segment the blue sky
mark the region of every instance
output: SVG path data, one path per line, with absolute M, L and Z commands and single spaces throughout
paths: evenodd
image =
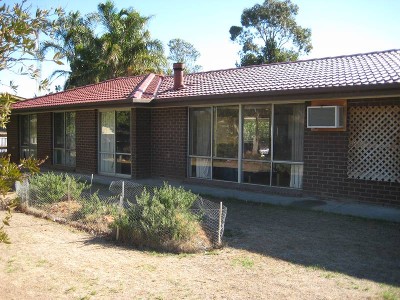
M 313 49 L 309 55 L 300 58 L 304 59 L 316 58 L 400 48 L 400 19 L 399 15 L 400 7 L 400 0 L 293 0 L 299 7 L 299 13 L 297 17 L 298 24 L 305 27 L 311 28 Z M 233 25 L 240 25 L 240 17 L 244 8 L 248 8 L 263 1 L 251 0 L 168 0 L 158 0 L 132 1 L 114 0 L 118 9 L 132 7 L 139 11 L 142 15 L 153 16 L 149 24 L 149 29 L 153 37 L 161 40 L 166 47 L 167 42 L 174 38 L 181 38 L 193 44 L 201 54 L 198 63 L 203 66 L 203 71 L 235 67 L 235 62 L 239 60 L 238 52 L 240 47 L 229 40 L 229 28 Z M 95 11 L 99 1 L 65 0 L 27 0 L 34 7 L 47 8 L 61 6 L 67 11 L 74 10 L 80 10 L 82 14 Z M 19 86 L 18 95 L 25 97 L 32 97 L 36 94 L 35 82 L 24 78 L 13 78 Z M 60 67 L 54 64 L 43 64 L 43 77 L 47 76 Z M 8 82 L 10 74 L 0 74 L 0 81 Z M 11 4 L 19 1 L 7 0 L 4 2 Z M 4 87 L 0 87 L 0 91 L 4 91 Z

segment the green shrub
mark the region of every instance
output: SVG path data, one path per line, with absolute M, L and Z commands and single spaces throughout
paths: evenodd
M 78 200 L 83 190 L 89 187 L 86 183 L 80 182 L 72 176 L 65 174 L 56 174 L 52 172 L 40 174 L 35 175 L 30 178 L 30 185 L 31 195 L 37 205 L 54 203 L 68 199 L 68 192 L 69 194 L 69 199 L 73 199 Z
M 79 203 L 81 204 L 81 208 L 79 212 L 83 218 L 94 220 L 102 216 L 109 215 L 113 217 L 117 215 L 117 204 L 109 204 L 105 201 L 100 199 L 97 191 L 91 195 L 87 195 L 86 197 L 79 197 Z
M 145 189 L 141 195 L 136 198 L 137 204 L 131 204 L 120 217 L 116 219 L 115 223 L 120 229 L 122 239 L 130 241 L 137 245 L 141 245 L 165 248 L 165 245 L 169 245 L 187 241 L 191 239 L 196 233 L 199 227 L 199 218 L 190 212 L 190 209 L 197 197 L 195 194 L 186 191 L 182 188 L 175 188 L 165 184 L 162 188 L 157 188 L 151 193 Z

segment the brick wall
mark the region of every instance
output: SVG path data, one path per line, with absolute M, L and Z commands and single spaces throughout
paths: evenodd
M 188 119 L 186 106 L 179 108 L 167 108 L 151 109 L 151 171 L 153 177 L 186 178 L 187 154 L 187 123 Z
M 87 110 L 83 111 L 77 111 L 76 114 L 76 171 L 84 173 L 97 173 L 97 162 L 98 158 L 97 149 L 98 140 L 97 119 L 97 110 Z
M 47 167 L 52 165 L 52 113 L 38 113 L 37 116 L 37 159 L 43 159 L 47 157 L 47 159 L 43 165 Z
M 305 129 L 304 144 L 304 169 L 303 188 L 304 192 L 327 198 L 332 198 L 346 200 L 356 200 L 380 204 L 386 204 L 400 206 L 400 183 L 352 179 L 347 177 L 347 166 L 348 146 L 349 132 L 321 132 Z M 391 99 L 387 100 L 377 99 L 369 100 L 354 100 L 348 101 L 348 107 L 354 106 L 400 105 L 400 99 Z
M 19 116 L 13 114 L 10 116 L 10 120 L 7 125 L 7 153 L 12 155 L 11 156 L 11 160 L 14 162 L 19 162 L 20 157 L 19 138 Z
M 133 108 L 131 111 L 131 138 L 132 160 L 132 178 L 138 179 L 151 177 L 151 110 L 147 108 Z

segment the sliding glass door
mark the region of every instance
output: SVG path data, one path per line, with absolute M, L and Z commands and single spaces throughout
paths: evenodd
M 130 111 L 106 111 L 99 114 L 100 132 L 99 155 L 99 167 L 100 173 L 107 174 L 131 175 L 131 153 L 130 130 Z
M 303 160 L 304 119 L 304 104 L 258 104 L 189 108 L 189 176 L 192 177 L 252 184 L 297 188 L 302 188 Z

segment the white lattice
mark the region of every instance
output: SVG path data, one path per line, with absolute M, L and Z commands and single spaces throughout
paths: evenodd
M 362 107 L 351 107 L 349 110 L 349 133 L 348 174 L 349 178 L 391 182 L 400 182 L 400 106 L 364 106 Z

